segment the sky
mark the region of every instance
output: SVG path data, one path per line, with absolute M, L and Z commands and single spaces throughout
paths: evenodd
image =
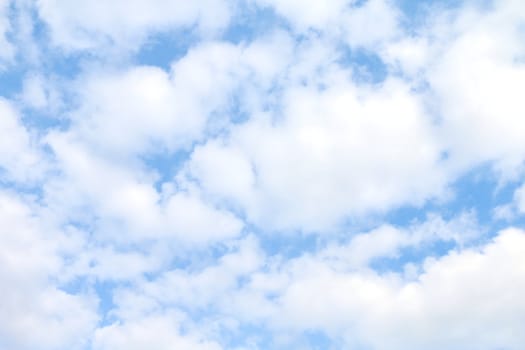
M 0 0 L 0 350 L 255 350 L 259 349 L 438 350 L 519 350 L 525 342 L 525 11 L 523 0 L 108 0 Z

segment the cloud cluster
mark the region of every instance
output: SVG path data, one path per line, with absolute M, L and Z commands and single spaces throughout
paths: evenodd
M 13 349 L 281 349 L 519 349 L 525 341 L 521 331 L 525 318 L 525 232 L 522 227 L 525 210 L 525 105 L 521 95 L 525 88 L 525 8 L 520 0 L 477 2 L 465 0 L 453 6 L 435 0 L 409 6 L 403 1 L 384 0 L 348 1 L 247 0 L 151 1 L 87 1 L 31 0 L 0 2 L 0 311 L 0 348 Z
M 8 34 L 11 29 L 11 25 L 10 20 L 8 15 L 10 3 L 9 1 L 3 1 L 0 5 L 0 70 L 4 69 L 4 65 L 13 59 L 14 53 L 14 48 L 12 44 L 8 38 Z
M 73 3 L 59 0 L 37 0 L 36 4 L 38 15 L 48 27 L 50 39 L 53 44 L 67 51 L 109 49 L 113 48 L 136 51 L 143 42 L 149 38 L 152 34 L 196 27 L 205 36 L 213 35 L 215 31 L 222 29 L 227 25 L 232 15 L 231 5 L 222 0 L 210 0 L 194 1 L 185 3 L 161 0 L 147 2 L 139 0 L 129 1 L 116 1 L 101 3 L 95 3 L 91 1 L 81 1 Z

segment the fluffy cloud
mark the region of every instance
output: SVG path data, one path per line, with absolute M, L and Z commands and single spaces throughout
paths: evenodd
M 294 329 L 323 329 L 330 334 L 337 334 L 345 340 L 349 347 L 370 346 L 375 349 L 417 349 L 422 348 L 437 349 L 446 348 L 459 349 L 471 346 L 481 349 L 505 348 L 518 349 L 524 340 L 519 332 L 520 312 L 525 306 L 519 297 L 523 291 L 524 271 L 523 250 L 525 246 L 525 232 L 515 229 L 510 229 L 500 233 L 496 239 L 480 249 L 453 251 L 441 258 L 427 260 L 420 275 L 413 281 L 407 281 L 398 275 L 379 275 L 370 271 L 347 273 L 334 271 L 328 264 L 310 259 L 291 265 L 294 278 L 277 302 L 282 308 L 274 320 L 283 327 Z
M 0 196 L 0 279 L 2 283 L 2 297 L 0 301 L 0 307 L 3 311 L 0 316 L 0 344 L 1 348 L 24 349 L 82 349 L 88 344 L 91 331 L 95 328 L 98 318 L 96 310 L 98 300 L 92 295 L 70 294 L 58 288 L 55 283 L 65 264 L 64 257 L 75 252 L 76 238 L 65 233 L 55 231 L 46 220 L 40 219 L 39 211 L 35 211 L 13 194 L 2 192 Z
M 516 207 L 520 213 L 525 213 L 525 184 L 524 184 L 517 189 L 514 194 L 514 199 Z
M 223 349 L 218 344 L 213 342 L 199 339 L 199 337 L 191 335 L 181 335 L 178 324 L 174 322 L 175 316 L 168 314 L 161 316 L 146 317 L 142 319 L 126 323 L 122 325 L 111 325 L 98 330 L 96 334 L 93 349 L 102 350 L 119 349 L 141 350 L 153 347 L 160 350 L 177 349 L 218 350 Z
M 37 0 L 37 7 L 39 15 L 47 25 L 52 43 L 67 50 L 74 50 L 103 49 L 110 50 L 114 48 L 129 50 L 136 50 L 152 33 L 180 29 L 189 29 L 194 26 L 198 27 L 199 31 L 206 35 L 210 35 L 226 26 L 230 20 L 231 12 L 229 4 L 222 0 L 209 0 L 195 1 L 186 3 L 161 0 L 151 1 L 136 0 L 132 1 L 114 1 L 106 3 L 96 3 L 89 1 L 81 1 L 74 4 L 67 1 L 55 0 Z
M 518 349 L 525 341 L 521 332 L 525 311 L 525 231 L 519 227 L 525 207 L 523 177 L 525 165 L 522 91 L 525 87 L 523 32 L 525 13 L 520 0 L 508 0 L 483 4 L 467 1 L 448 7 L 434 1 L 413 7 L 388 0 L 308 2 L 291 0 L 114 1 L 110 2 L 38 0 L 0 4 L 0 93 L 0 152 L 0 310 L 0 348 L 19 349 L 256 349 L 260 348 L 435 349 Z
M 282 119 L 274 124 L 270 116 L 262 114 L 233 130 L 229 139 L 222 141 L 213 141 L 195 150 L 189 168 L 190 177 L 197 178 L 203 188 L 215 195 L 230 199 L 245 210 L 249 219 L 258 224 L 271 225 L 276 228 L 301 228 L 307 230 L 320 230 L 332 227 L 348 216 L 365 214 L 369 211 L 380 211 L 408 203 L 416 205 L 430 197 L 439 195 L 444 186 L 443 166 L 440 162 L 440 145 L 433 133 L 431 121 L 418 101 L 410 94 L 402 83 L 393 80 L 385 83 L 381 88 L 360 91 L 352 84 L 340 83 L 321 91 L 313 87 L 294 86 L 285 92 Z M 232 171 L 235 177 L 217 177 L 214 175 Z
M 525 124 L 521 122 L 520 112 L 524 107 L 519 92 L 525 88 L 525 69 L 521 58 L 525 54 L 520 25 L 525 17 L 525 12 L 520 4 L 509 1 L 500 3 L 495 12 L 474 16 L 467 12 L 456 23 L 460 34 L 451 43 L 434 69 L 430 73 L 429 80 L 436 95 L 441 101 L 444 131 L 451 146 L 459 159 L 467 158 L 477 160 L 495 160 L 502 163 L 502 167 L 515 165 L 524 159 L 523 148 L 523 137 Z
M 271 7 L 291 24 L 295 32 L 299 34 L 314 30 L 330 37 L 336 37 L 353 48 L 371 48 L 388 40 L 398 34 L 398 19 L 399 15 L 396 8 L 392 6 L 391 1 L 379 0 L 370 0 L 359 4 L 354 0 L 335 0 L 327 2 L 288 0 L 283 1 L 271 0 L 254 0 L 260 7 Z
M 144 319 L 142 315 L 156 315 L 166 307 L 200 311 L 201 329 L 208 329 L 217 317 L 223 322 L 221 329 L 228 332 L 237 329 L 226 320 L 235 320 L 268 330 L 273 333 L 272 346 L 295 347 L 306 332 L 317 330 L 345 348 L 399 349 L 444 348 L 462 349 L 473 344 L 479 349 L 507 348 L 517 350 L 523 341 L 519 328 L 522 321 L 519 310 L 525 308 L 520 296 L 524 290 L 524 267 L 525 231 L 513 228 L 502 231 L 491 241 L 464 248 L 458 247 L 441 256 L 428 257 L 422 261 L 405 260 L 398 269 L 378 272 L 369 267 L 372 259 L 389 257 L 395 259 L 403 246 L 421 247 L 423 242 L 447 241 L 453 232 L 459 236 L 470 230 L 479 232 L 464 215 L 448 223 L 439 218 L 432 218 L 407 230 L 395 227 L 382 227 L 355 237 L 346 245 L 330 245 L 314 254 L 305 254 L 289 260 L 284 256 L 265 256 L 253 239 L 239 242 L 235 250 L 222 256 L 217 263 L 192 272 L 179 269 L 167 272 L 157 279 L 139 284 L 136 288 L 120 291 L 117 315 L 122 319 Z
M 260 6 L 269 6 L 275 9 L 276 12 L 284 17 L 292 23 L 296 29 L 302 30 L 306 30 L 310 28 L 323 29 L 327 27 L 328 25 L 337 23 L 338 17 L 342 11 L 350 4 L 345 0 L 336 0 L 329 3 L 325 2 L 307 1 L 307 2 L 295 0 L 275 1 L 277 0 L 256 0 L 256 3 Z
M 205 132 L 213 134 L 228 126 L 231 118 L 232 99 L 238 94 L 256 103 L 257 95 L 272 85 L 281 68 L 290 61 L 284 57 L 290 53 L 292 44 L 285 34 L 278 32 L 247 45 L 234 45 L 222 42 L 208 42 L 191 49 L 181 58 L 172 62 L 169 72 L 150 66 L 138 66 L 128 69 L 113 71 L 94 69 L 76 81 L 75 96 L 80 105 L 69 117 L 72 121 L 71 131 L 96 148 L 120 157 L 171 152 L 190 148 L 193 143 L 207 136 Z M 271 57 L 273 63 L 269 64 L 271 50 L 276 50 Z
M 3 65 L 11 61 L 14 57 L 15 49 L 11 42 L 8 39 L 8 34 L 11 28 L 10 19 L 8 15 L 10 3 L 10 1 L 3 1 L 0 5 L 0 72 L 3 68 Z
M 243 225 L 233 214 L 216 208 L 200 200 L 197 193 L 172 192 L 166 185 L 166 192 L 159 193 L 154 186 L 154 177 L 141 169 L 124 164 L 113 164 L 107 159 L 88 150 L 85 146 L 71 138 L 71 135 L 55 134 L 48 137 L 49 142 L 57 158 L 61 173 L 55 178 L 49 179 L 45 187 L 47 204 L 66 222 L 74 218 L 99 231 L 101 240 L 129 241 L 155 239 L 162 237 L 190 243 L 205 243 L 239 235 Z M 99 222 L 93 227 L 92 221 Z M 109 236 L 106 231 L 114 232 Z
M 524 159 L 523 135 L 525 131 L 520 115 L 523 105 L 519 92 L 523 90 L 524 74 L 523 60 L 525 49 L 522 38 L 522 28 L 525 12 L 522 4 L 516 1 L 502 1 L 489 8 L 467 2 L 457 11 L 448 11 L 433 18 L 428 25 L 417 31 L 415 36 L 394 41 L 385 46 L 382 57 L 389 63 L 417 81 L 427 84 L 429 102 L 440 125 L 439 133 L 456 168 L 465 169 L 484 162 L 493 162 L 505 178 L 514 177 Z
M 45 163 L 36 140 L 26 128 L 22 122 L 19 114 L 11 102 L 0 97 L 0 177 L 5 181 L 25 182 L 37 179 L 42 175 Z

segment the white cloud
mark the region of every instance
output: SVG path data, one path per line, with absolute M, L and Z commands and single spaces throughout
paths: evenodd
M 90 335 L 98 320 L 96 298 L 89 295 L 71 295 L 57 288 L 53 283 L 61 272 L 64 264 L 62 254 L 71 253 L 69 247 L 75 245 L 66 234 L 54 231 L 45 220 L 40 218 L 39 211 L 34 211 L 14 195 L 3 192 L 0 195 L 0 283 L 2 287 L 2 296 L 0 303 L 0 343 L 0 347 L 12 349 L 83 349 L 88 342 Z
M 368 0 L 361 6 L 354 10 L 348 11 L 346 16 L 341 20 L 344 25 L 344 34 L 347 44 L 351 47 L 361 47 L 373 49 L 391 40 L 400 34 L 399 22 L 400 20 L 400 15 L 396 7 L 392 6 L 392 2 L 387 0 Z
M 30 133 L 22 122 L 19 114 L 11 102 L 0 97 L 0 176 L 8 181 L 25 182 L 37 179 L 42 176 L 45 167 L 43 156 L 39 150 L 37 141 Z
M 464 213 L 447 221 L 435 214 L 429 215 L 425 221 L 412 224 L 405 228 L 395 227 L 391 225 L 383 225 L 369 232 L 356 234 L 348 244 L 331 244 L 326 248 L 319 251 L 317 255 L 323 259 L 330 260 L 345 269 L 366 267 L 376 258 L 399 258 L 402 254 L 401 249 L 406 248 L 424 251 L 430 245 L 437 242 L 455 243 L 461 246 L 474 240 L 479 239 L 482 233 L 472 213 Z
M 488 241 L 474 211 L 465 211 L 446 221 L 446 203 L 455 179 L 488 162 L 498 171 L 500 186 L 523 175 L 525 128 L 521 91 L 525 91 L 523 28 L 525 13 L 521 0 L 496 1 L 491 8 L 468 4 L 436 15 L 420 27 L 402 28 L 400 14 L 389 0 L 315 2 L 256 0 L 257 7 L 272 7 L 293 29 L 250 29 L 255 38 L 235 44 L 217 39 L 234 14 L 236 3 L 221 0 L 177 1 L 86 1 L 36 0 L 35 8 L 52 43 L 53 54 L 39 59 L 38 44 L 15 48 L 25 53 L 35 51 L 17 97 L 22 116 L 11 101 L 0 99 L 0 181 L 5 186 L 32 184 L 16 195 L 0 190 L 0 310 L 0 349 L 220 349 L 230 342 L 251 346 L 244 336 L 251 332 L 276 338 L 268 343 L 284 348 L 297 348 L 310 331 L 323 333 L 335 344 L 346 348 L 401 349 L 518 349 L 525 341 L 520 328 L 525 321 L 525 231 L 509 228 Z M 169 69 L 134 65 L 120 54 L 135 52 L 154 34 L 182 30 L 199 33 L 184 56 L 172 62 Z M 14 27 L 13 41 L 38 35 L 29 3 L 20 4 L 15 22 L 8 15 L 12 1 L 3 1 L 0 10 L 0 64 L 13 60 L 15 49 L 9 41 Z M 387 77 L 381 82 L 356 81 L 357 62 L 345 62 L 347 49 L 380 57 L 387 66 Z M 442 200 L 425 220 L 400 227 L 380 221 L 393 209 L 408 206 L 423 208 L 431 200 Z M 513 202 L 493 209 L 496 217 L 511 221 L 525 210 L 525 184 L 516 189 Z M 63 62 L 63 53 L 79 66 L 79 76 L 54 79 L 55 64 Z M 274 237 L 273 234 L 324 234 L 299 238 L 292 257 L 279 244 L 299 236 Z M 41 128 L 36 120 L 40 112 L 61 122 L 60 127 Z M 369 223 L 374 219 L 379 226 L 367 232 L 355 233 L 347 223 Z M 379 272 L 375 263 L 394 262 Z M 245 234 L 252 224 L 258 236 Z M 68 55 L 81 49 L 89 55 Z M 104 296 L 99 307 L 96 292 Z M 111 62 L 128 63 L 116 68 Z
M 13 60 L 15 52 L 15 48 L 8 38 L 8 34 L 11 30 L 11 22 L 9 16 L 9 8 L 11 4 L 11 1 L 2 1 L 0 4 L 0 71 L 5 68 L 3 66 L 7 63 L 9 63 Z
M 515 206 L 520 213 L 525 213 L 525 184 L 521 186 L 515 191 L 514 196 L 514 202 Z
M 467 248 L 456 248 L 441 256 L 429 258 L 422 262 L 406 262 L 402 272 L 376 272 L 367 265 L 375 257 L 388 257 L 398 254 L 400 248 L 410 245 L 417 247 L 430 242 L 448 240 L 451 232 L 474 229 L 463 215 L 449 223 L 437 218 L 431 218 L 426 222 L 407 229 L 384 227 L 354 237 L 348 246 L 330 246 L 313 254 L 306 253 L 296 258 L 288 259 L 283 256 L 267 256 L 261 252 L 257 242 L 250 238 L 239 242 L 236 248 L 205 268 L 177 269 L 163 273 L 160 277 L 120 291 L 114 316 L 127 321 L 102 329 L 99 333 L 120 333 L 130 325 L 140 324 L 167 308 L 194 310 L 201 314 L 200 328 L 209 332 L 214 319 L 224 320 L 223 329 L 236 330 L 226 320 L 239 324 L 255 325 L 271 333 L 275 344 L 281 343 L 293 348 L 306 331 L 321 331 L 332 341 L 350 348 L 362 346 L 377 349 L 460 349 L 470 346 L 486 350 L 495 348 L 518 349 L 524 340 L 519 331 L 525 306 L 521 297 L 525 289 L 524 251 L 525 247 L 525 231 L 511 228 L 502 231 L 491 241 Z M 184 317 L 173 315 L 170 322 L 187 322 Z
M 258 45 L 243 47 L 221 42 L 209 42 L 195 47 L 179 60 L 173 62 L 169 73 L 157 67 L 145 66 L 138 66 L 113 72 L 96 69 L 86 74 L 76 82 L 76 95 L 80 102 L 80 108 L 72 114 L 72 130 L 84 139 L 98 148 L 104 148 L 106 152 L 116 153 L 122 157 L 146 153 L 173 152 L 182 148 L 188 148 L 193 142 L 202 138 L 207 127 L 223 127 L 230 117 L 225 115 L 224 109 L 229 107 L 229 100 L 235 90 L 247 76 L 250 69 L 255 72 L 255 77 L 268 80 L 273 72 L 265 72 L 264 62 L 257 55 Z M 242 59 L 248 63 L 242 64 Z
M 95 336 L 93 350 L 143 350 L 150 349 L 169 350 L 173 349 L 190 350 L 218 350 L 223 349 L 217 343 L 200 339 L 195 335 L 181 334 L 180 326 L 178 325 L 174 316 L 169 314 L 163 315 L 145 317 L 141 319 L 120 324 L 116 324 L 105 327 L 98 330 Z
M 392 80 L 379 89 L 361 91 L 350 83 L 335 84 L 321 91 L 313 87 L 291 86 L 286 90 L 283 103 L 283 119 L 275 123 L 265 114 L 254 115 L 250 121 L 232 130 L 230 138 L 220 142 L 212 142 L 196 149 L 189 167 L 190 177 L 197 178 L 201 186 L 212 194 L 232 199 L 245 210 L 249 219 L 256 223 L 281 228 L 300 228 L 308 230 L 320 230 L 332 227 L 345 217 L 387 210 L 398 205 L 409 204 L 417 205 L 429 197 L 440 195 L 446 180 L 443 164 L 440 164 L 440 146 L 434 135 L 431 122 L 425 115 L 424 109 L 402 83 Z M 234 191 L 229 178 L 213 177 L 209 171 L 214 168 L 213 174 L 229 172 L 230 166 L 234 167 L 238 185 Z
M 493 160 L 513 165 L 515 158 L 522 160 L 525 156 L 523 152 L 524 148 L 525 123 L 521 121 L 520 111 L 525 107 L 519 92 L 525 89 L 525 69 L 522 63 L 516 61 L 525 54 L 525 46 L 518 28 L 519 22 L 508 16 L 501 15 L 508 10 L 503 6 L 501 10 L 495 13 L 464 20 L 459 24 L 467 27 L 445 52 L 435 70 L 430 73 L 430 83 L 441 101 L 444 129 L 447 139 L 458 158 L 470 158 L 476 161 Z M 523 15 L 523 11 L 516 7 L 516 15 Z
M 53 79 L 36 73 L 32 74 L 29 74 L 24 78 L 22 90 L 18 98 L 24 107 L 28 107 L 48 114 L 54 117 L 57 117 L 57 112 L 63 105 L 62 97 L 59 90 L 59 83 Z
M 111 317 L 116 320 L 113 324 L 97 329 L 94 341 L 94 349 L 121 349 L 128 348 L 146 349 L 154 344 L 156 348 L 207 349 L 217 349 L 222 348 L 210 339 L 219 339 L 224 338 L 216 331 L 213 321 L 192 322 L 191 314 L 187 315 L 177 310 L 202 310 L 206 315 L 208 308 L 215 308 L 221 304 L 227 304 L 240 283 L 240 279 L 247 276 L 261 267 L 263 255 L 259 249 L 257 240 L 252 236 L 230 242 L 231 246 L 225 254 L 207 266 L 200 268 L 203 262 L 195 261 L 196 270 L 191 272 L 184 269 L 166 270 L 151 280 L 139 280 L 130 288 L 126 286 L 118 289 L 114 294 L 115 307 L 110 312 Z M 229 327 L 227 324 L 220 324 L 219 328 Z
M 257 240 L 250 236 L 241 240 L 234 242 L 234 250 L 224 255 L 215 263 L 199 271 L 191 272 L 177 269 L 163 273 L 158 279 L 139 287 L 146 295 L 167 305 L 175 305 L 189 309 L 202 309 L 208 307 L 216 307 L 227 301 L 231 293 L 237 289 L 239 278 L 244 277 L 257 270 L 262 266 L 264 257 L 260 251 Z
M 37 0 L 37 6 L 39 15 L 48 26 L 52 43 L 67 50 L 104 49 L 106 53 L 116 48 L 133 51 L 137 50 L 150 34 L 177 29 L 190 29 L 195 25 L 203 35 L 211 35 L 215 32 L 224 28 L 229 22 L 232 10 L 227 2 L 222 0 L 201 0 L 193 2 L 157 0 L 152 1 L 136 0 L 128 1 L 120 0 L 108 2 L 95 2 L 87 0 L 72 2 L 60 0 Z
M 502 1 L 489 8 L 467 1 L 456 10 L 438 12 L 434 15 L 426 25 L 417 29 L 413 35 L 389 42 L 380 52 L 386 62 L 401 69 L 403 73 L 413 78 L 416 85 L 423 83 L 428 87 L 427 103 L 432 109 L 441 126 L 438 132 L 445 145 L 454 166 L 462 171 L 486 162 L 492 162 L 503 178 L 512 178 L 525 158 L 523 139 L 525 125 L 520 114 L 524 107 L 520 93 L 525 87 L 524 69 L 525 46 L 522 39 L 525 14 L 523 5 L 518 1 Z
M 386 0 L 368 0 L 361 4 L 357 5 L 355 0 L 310 1 L 292 0 L 254 0 L 261 7 L 272 7 L 277 13 L 288 21 L 296 34 L 303 34 L 313 29 L 332 39 L 336 38 L 353 48 L 360 47 L 373 48 L 398 34 L 398 20 L 399 15 L 396 8 L 392 6 L 391 2 Z
M 509 229 L 502 232 L 491 242 L 482 247 L 450 252 L 444 257 L 427 260 L 416 280 L 405 280 L 402 275 L 392 274 L 381 275 L 369 270 L 347 272 L 334 270 L 329 263 L 307 256 L 289 262 L 274 278 L 281 278 L 281 274 L 289 275 L 289 282 L 273 300 L 278 308 L 268 322 L 270 326 L 300 333 L 308 329 L 321 330 L 334 340 L 343 339 L 347 346 L 366 346 L 376 349 L 462 349 L 468 347 L 483 349 L 505 348 L 510 349 L 519 349 L 524 340 L 520 328 L 525 305 L 521 297 L 525 288 L 524 264 L 525 232 L 515 229 Z
M 159 193 L 154 186 L 155 177 L 150 173 L 129 163 L 115 163 L 101 155 L 92 151 L 69 134 L 49 134 L 47 139 L 56 156 L 60 174 L 56 177 L 48 179 L 45 187 L 47 204 L 66 222 L 72 219 L 87 223 L 96 222 L 95 228 L 100 232 L 99 240 L 115 240 L 121 242 L 129 242 L 159 238 L 172 239 L 190 244 L 205 244 L 238 235 L 243 227 L 243 223 L 232 214 L 203 202 L 197 192 L 174 192 L 165 186 L 166 192 Z M 113 233 L 109 235 L 105 230 Z
M 270 6 L 274 8 L 276 12 L 284 17 L 292 23 L 295 28 L 301 31 L 305 31 L 310 28 L 323 29 L 336 23 L 340 14 L 350 3 L 346 0 L 336 0 L 328 2 L 311 1 L 291 0 L 277 1 L 279 0 L 254 0 L 261 7 Z
M 168 74 L 159 68 L 151 67 L 138 67 L 126 72 L 113 74 L 94 73 L 87 81 L 82 81 L 79 86 L 82 106 L 74 117 L 74 128 L 83 138 L 108 151 L 130 154 L 143 150 L 151 150 L 157 143 L 164 149 L 166 143 L 174 144 L 180 147 L 200 134 L 207 117 L 196 109 L 194 105 L 187 106 L 186 100 L 176 93 L 170 81 Z

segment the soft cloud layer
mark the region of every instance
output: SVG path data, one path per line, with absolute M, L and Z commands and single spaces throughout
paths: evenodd
M 183 29 L 190 29 L 195 25 L 203 34 L 210 35 L 215 31 L 223 28 L 227 25 L 231 15 L 230 5 L 222 0 L 207 0 L 187 2 L 176 2 L 161 0 L 144 2 L 140 0 L 97 3 L 90 1 L 71 2 L 59 0 L 38 0 L 36 4 L 39 15 L 48 27 L 50 38 L 54 44 L 66 50 L 84 50 L 116 47 L 117 49 L 135 50 L 152 34 L 165 31 Z
M 10 3 L 10 1 L 3 1 L 0 5 L 0 71 L 4 69 L 4 65 L 10 62 L 14 57 L 15 50 L 14 47 L 7 37 L 11 29 L 11 24 L 10 19 L 8 15 Z
M 38 149 L 34 139 L 30 133 L 22 123 L 19 113 L 15 108 L 12 103 L 4 99 L 0 98 L 0 114 L 2 117 L 0 120 L 0 178 L 4 181 L 9 181 L 22 182 L 39 177 L 43 164 L 44 160 Z
M 70 294 L 59 288 L 56 283 L 66 265 L 66 257 L 76 253 L 77 240 L 71 233 L 55 231 L 45 219 L 31 209 L 31 203 L 23 203 L 14 195 L 3 191 L 0 195 L 0 267 L 0 278 L 2 282 L 2 295 L 0 307 L 3 311 L 0 316 L 0 344 L 1 348 L 22 349 L 83 349 L 89 342 L 89 337 L 97 322 L 97 297 L 88 293 Z
M 521 349 L 523 342 L 525 275 L 525 154 L 522 92 L 525 88 L 525 8 L 520 0 L 485 2 L 411 2 L 386 0 L 308 2 L 291 0 L 114 1 L 108 2 L 42 0 L 0 1 L 0 311 L 0 348 L 12 349 L 294 349 Z
M 426 260 L 422 271 L 414 281 L 407 280 L 402 276 L 395 274 L 379 275 L 371 271 L 346 272 L 334 270 L 328 263 L 309 258 L 291 265 L 292 280 L 278 300 L 280 311 L 275 314 L 275 322 L 283 327 L 297 330 L 313 328 L 325 329 L 329 334 L 338 334 L 349 348 L 362 346 L 380 349 L 440 349 L 444 348 L 459 349 L 470 347 L 481 349 L 519 349 L 524 340 L 520 333 L 521 316 L 525 307 L 520 296 L 525 288 L 523 251 L 525 235 L 521 230 L 510 229 L 501 233 L 494 241 L 479 249 L 470 249 L 463 251 L 453 251 L 441 258 Z
M 411 96 L 404 85 L 394 80 L 385 83 L 379 90 L 359 91 L 356 86 L 336 83 L 323 91 L 310 87 L 290 87 L 283 99 L 282 120 L 272 123 L 270 116 L 263 114 L 232 130 L 229 140 L 212 142 L 195 150 L 189 167 L 190 177 L 195 177 L 203 188 L 214 194 L 229 198 L 246 209 L 248 218 L 257 223 L 282 228 L 298 227 L 307 230 L 319 230 L 329 228 L 348 215 L 359 215 L 371 211 L 382 211 L 401 204 L 418 204 L 427 198 L 439 195 L 443 187 L 445 165 L 440 167 L 440 142 L 433 137 L 431 122 L 418 101 Z M 235 178 L 227 176 L 216 178 L 216 171 L 223 174 L 231 170 Z M 397 111 L 394 118 L 391 111 Z

